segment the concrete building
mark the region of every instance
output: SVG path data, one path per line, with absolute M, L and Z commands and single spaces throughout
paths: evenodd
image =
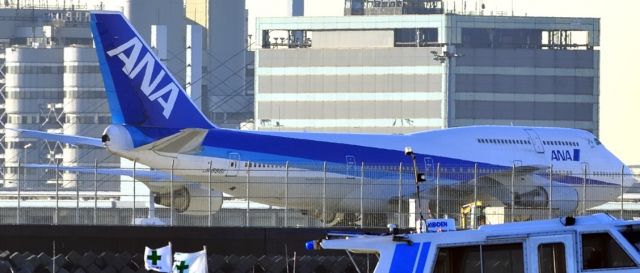
M 4 101 L 1 108 L 4 112 L 1 119 L 5 128 L 18 128 L 99 137 L 107 125 L 111 122 L 101 77 L 89 28 L 89 10 L 102 9 L 122 11 L 147 41 L 151 39 L 151 24 L 165 25 L 165 36 L 184 37 L 186 29 L 184 16 L 172 16 L 184 8 L 181 0 L 95 1 L 61 1 L 5 1 L 0 4 L 0 46 L 3 50 L 1 56 L 0 82 Z M 57 173 L 50 171 L 19 168 L 22 164 L 51 164 L 62 163 L 66 165 L 91 166 L 97 161 L 102 166 L 119 165 L 119 158 L 112 156 L 102 149 L 48 142 L 21 137 L 8 130 L 2 140 L 4 149 L 0 152 L 4 168 L 3 187 L 15 188 L 19 180 L 22 190 L 51 190 L 56 179 L 62 187 L 74 188 L 79 178 L 77 173 Z M 165 44 L 160 45 L 167 53 L 163 59 L 178 80 L 185 80 L 185 42 L 181 39 L 165 39 Z M 118 190 L 119 183 L 101 183 L 99 190 Z M 87 187 L 93 189 L 94 185 L 90 183 Z
M 187 18 L 194 24 L 198 24 L 204 28 L 205 53 L 203 63 L 204 67 L 201 79 L 193 84 L 202 84 L 202 96 L 201 103 L 203 111 L 211 121 L 222 127 L 238 128 L 240 123 L 253 118 L 253 98 L 252 85 L 247 85 L 247 60 L 248 42 L 247 29 L 248 19 L 244 1 L 230 0 L 186 0 L 185 5 Z
M 403 133 L 467 125 L 490 124 L 553 126 L 580 128 L 598 134 L 599 84 L 599 20 L 594 18 L 559 18 L 444 14 L 440 6 L 429 0 L 399 2 L 423 2 L 434 7 L 411 15 L 395 7 L 375 6 L 378 1 L 366 1 L 363 14 L 404 14 L 400 15 L 316 17 L 258 18 L 256 40 L 262 44 L 255 57 L 255 127 L 260 130 L 298 130 L 387 133 Z M 345 5 L 345 15 L 355 14 L 352 0 Z M 302 38 L 296 38 L 293 33 L 303 32 Z

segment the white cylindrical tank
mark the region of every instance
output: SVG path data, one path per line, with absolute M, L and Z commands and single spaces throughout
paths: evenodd
M 105 128 L 111 123 L 111 118 L 95 49 L 87 46 L 73 46 L 64 48 L 64 96 L 63 111 L 65 115 L 65 122 L 63 128 L 64 134 L 94 137 L 100 137 Z M 103 167 L 118 162 L 118 158 L 109 154 L 105 149 L 88 146 L 77 146 L 65 145 L 63 149 L 63 164 L 67 166 L 93 166 L 96 161 Z M 93 189 L 93 174 L 79 174 L 66 171 L 63 176 L 63 186 L 67 188 L 79 185 L 82 190 L 86 186 L 87 191 Z M 117 190 L 117 183 L 101 183 L 100 190 Z M 86 181 L 78 184 L 77 181 Z
M 62 103 L 63 94 L 62 90 L 63 76 L 63 68 L 62 64 L 63 54 L 62 49 L 50 48 L 11 47 L 6 49 L 6 109 L 7 119 L 6 128 L 16 128 L 36 130 L 45 130 L 59 128 L 59 124 L 54 120 L 48 119 L 51 107 Z M 35 189 L 44 187 L 47 179 L 40 170 L 33 169 L 17 169 L 22 164 L 47 163 L 45 153 L 49 151 L 42 142 L 34 139 L 18 137 L 14 132 L 7 130 L 5 140 L 5 187 L 16 187 L 18 180 L 22 189 Z

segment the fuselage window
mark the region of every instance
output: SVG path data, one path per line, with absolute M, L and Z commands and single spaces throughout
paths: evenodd
M 635 267 L 635 264 L 628 255 L 610 235 L 609 233 L 595 233 L 591 234 L 582 234 L 582 243 L 583 269 L 594 269 L 617 268 L 624 268 Z

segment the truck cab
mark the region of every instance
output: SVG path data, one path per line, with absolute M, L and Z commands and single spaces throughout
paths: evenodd
M 619 220 L 605 214 L 597 214 L 589 216 L 568 217 L 545 220 L 482 226 L 476 230 L 470 230 L 400 234 L 370 235 L 350 235 L 317 241 L 317 247 L 325 249 L 343 249 L 357 253 L 377 253 L 380 257 L 374 272 L 469 273 L 538 273 L 613 272 L 620 273 L 640 272 L 640 221 L 629 221 Z

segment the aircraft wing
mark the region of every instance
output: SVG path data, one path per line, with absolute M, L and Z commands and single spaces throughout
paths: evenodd
M 125 176 L 133 177 L 133 169 L 107 168 L 94 168 L 90 167 L 68 166 L 45 164 L 26 164 L 25 167 L 30 168 L 57 170 L 72 172 L 92 174 L 96 173 L 104 175 Z M 136 169 L 135 174 L 135 178 L 140 181 L 151 187 L 154 186 L 166 186 L 172 179 L 170 174 L 156 170 L 140 169 Z M 182 184 L 182 178 L 178 176 L 173 177 L 174 182 Z
M 104 148 L 104 144 L 102 143 L 101 139 L 82 136 L 69 135 L 50 133 L 32 130 L 22 129 L 6 128 L 4 129 L 16 132 L 22 137 L 36 138 L 49 141 L 53 141 L 71 144 L 76 145 L 85 145 Z
M 492 173 L 491 176 L 507 176 L 511 177 L 512 173 L 516 173 L 516 176 L 529 175 L 539 171 L 545 170 L 549 168 L 549 166 L 535 165 L 528 165 L 524 166 L 519 166 L 512 169 L 506 170 L 502 172 Z
M 206 135 L 209 130 L 194 128 L 187 129 L 184 129 L 177 133 L 148 144 L 137 148 L 137 150 L 150 150 L 160 152 L 174 153 L 187 154 L 199 150 Z
M 501 201 L 505 204 L 511 202 L 511 188 L 512 174 L 515 174 L 513 181 L 516 188 L 522 185 L 520 177 L 527 176 L 540 171 L 546 170 L 549 166 L 528 165 L 526 166 L 520 166 L 500 172 L 493 172 L 489 174 L 479 173 L 477 177 L 477 182 L 472 178 L 453 185 L 443 186 L 440 195 L 443 196 L 451 196 L 443 198 L 446 200 L 457 200 L 458 202 L 450 207 L 458 208 L 462 205 L 472 201 L 473 192 L 475 183 L 478 187 L 478 195 L 483 196 L 491 196 Z M 434 191 L 429 195 L 434 196 Z

